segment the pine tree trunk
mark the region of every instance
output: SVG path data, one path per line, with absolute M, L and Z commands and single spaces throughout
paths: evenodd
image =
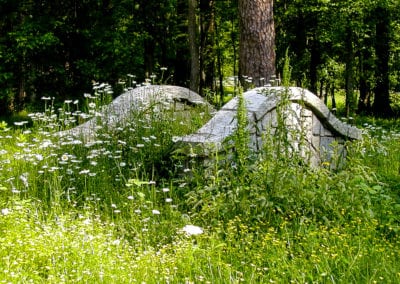
M 389 64 L 390 42 L 390 17 L 388 7 L 382 7 L 377 8 L 375 14 L 380 16 L 377 18 L 376 29 L 376 43 L 375 47 L 376 57 L 376 83 L 374 93 L 375 93 L 375 97 L 373 105 L 373 111 L 375 115 L 383 117 L 389 117 L 393 115 L 393 110 L 391 109 L 389 95 Z
M 256 86 L 261 86 L 267 83 L 275 73 L 275 32 L 273 14 L 273 0 L 239 0 L 239 19 L 240 33 L 239 56 L 239 76 L 242 84 L 246 89 L 246 81 L 251 83 Z
M 359 61 L 359 93 L 360 91 L 357 110 L 357 113 L 365 114 L 370 113 L 370 105 L 368 105 L 369 100 L 371 93 L 371 89 L 370 84 L 368 81 L 368 74 L 367 69 L 368 69 L 372 68 L 365 62 L 365 58 L 371 57 L 371 55 L 368 49 L 365 49 L 360 52 Z
M 318 67 L 320 63 L 320 56 L 321 58 L 319 45 L 316 33 L 314 31 L 313 38 L 310 43 L 310 50 L 311 54 L 310 63 L 310 91 L 315 94 L 317 94 L 317 90 L 318 72 Z
M 199 93 L 200 69 L 199 60 L 199 56 L 198 33 L 198 22 L 196 17 L 197 1 L 195 0 L 188 0 L 188 32 L 189 38 L 190 60 L 191 65 L 190 72 L 190 82 L 189 87 L 193 92 Z
M 345 80 L 346 102 L 345 101 L 346 109 L 346 116 L 348 117 L 354 114 L 355 103 L 354 100 L 355 95 L 354 92 L 354 60 L 355 54 L 354 56 L 353 36 L 353 32 L 350 27 L 349 22 L 346 31 L 345 55 L 346 60 L 345 65 Z
M 174 71 L 173 82 L 178 85 L 182 86 L 186 86 L 190 88 L 191 77 L 191 63 L 190 52 L 189 41 L 185 34 L 188 33 L 188 27 L 187 23 L 188 19 L 188 0 L 176 0 L 176 34 L 182 36 L 177 36 L 175 40 L 176 42 L 176 46 L 174 64 Z
M 215 16 L 214 9 L 214 4 L 215 4 L 213 0 L 200 0 L 199 6 L 200 8 L 200 95 L 203 95 L 203 89 L 213 90 L 215 89 L 214 85 L 215 71 L 215 52 L 214 48 L 215 42 L 215 33 L 214 20 Z

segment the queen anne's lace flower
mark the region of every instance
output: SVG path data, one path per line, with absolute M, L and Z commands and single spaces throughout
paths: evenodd
M 186 233 L 186 234 L 190 236 L 193 235 L 199 235 L 203 233 L 203 229 L 200 227 L 193 225 L 185 225 L 182 229 L 182 231 Z

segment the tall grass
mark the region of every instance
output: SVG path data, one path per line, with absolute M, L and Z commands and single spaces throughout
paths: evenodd
M 0 282 L 9 283 L 286 283 L 398 283 L 400 279 L 398 260 L 400 256 L 399 226 L 400 222 L 400 146 L 400 129 L 393 127 L 387 128 L 365 121 L 361 126 L 365 129 L 364 139 L 348 144 L 348 159 L 343 168 L 335 171 L 325 168 L 311 168 L 305 165 L 290 151 L 271 154 L 282 141 L 278 136 L 269 136 L 264 152 L 257 156 L 247 151 L 248 133 L 241 131 L 236 134 L 238 155 L 224 155 L 220 153 L 209 167 L 204 167 L 192 157 L 187 161 L 174 158 L 174 137 L 193 132 L 209 118 L 205 109 L 195 108 L 182 114 L 169 107 L 160 108 L 157 104 L 145 105 L 132 115 L 130 121 L 113 129 L 102 128 L 94 139 L 86 142 L 75 137 L 56 138 L 51 132 L 87 118 L 91 113 L 82 115 L 71 102 L 65 105 L 63 115 L 58 117 L 48 101 L 45 113 L 33 115 L 34 127 L 30 128 L 24 123 L 13 128 L 0 123 Z M 182 229 L 189 224 L 201 227 L 199 234 L 191 234 Z

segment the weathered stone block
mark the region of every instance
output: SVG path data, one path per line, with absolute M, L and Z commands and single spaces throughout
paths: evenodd
M 274 135 L 277 127 L 285 127 L 292 150 L 298 151 L 302 157 L 313 165 L 317 165 L 321 162 L 331 158 L 333 149 L 332 142 L 342 143 L 344 140 L 361 139 L 361 131 L 338 120 L 328 109 L 319 98 L 308 91 L 300 88 L 268 87 L 270 88 L 257 88 L 244 93 L 249 120 L 249 124 L 248 128 L 251 135 L 251 141 L 250 145 L 252 149 L 257 150 L 262 149 L 263 140 L 262 135 Z M 211 141 L 221 143 L 230 135 L 236 131 L 236 123 L 234 114 L 237 110 L 237 97 L 222 108 L 219 115 L 218 114 L 194 135 L 182 137 L 182 141 L 201 143 L 208 134 Z M 279 104 L 284 94 L 290 102 L 286 109 L 282 110 L 282 116 L 284 125 L 279 126 L 278 109 L 281 110 Z
M 312 124 L 313 122 L 312 127 L 313 135 L 320 135 L 321 131 L 322 125 L 320 121 L 316 115 L 313 115 L 312 118 Z
M 320 136 L 318 135 L 313 136 L 315 135 L 313 135 L 311 142 L 313 148 L 316 149 L 320 149 Z
M 126 123 L 131 118 L 131 114 L 142 110 L 151 105 L 160 109 L 172 108 L 177 111 L 185 111 L 187 106 L 202 105 L 206 105 L 211 112 L 215 111 L 213 107 L 207 103 L 205 99 L 194 92 L 184 87 L 164 85 L 150 85 L 136 88 L 126 92 L 118 97 L 111 103 L 103 108 L 96 117 L 76 127 L 66 131 L 58 132 L 56 136 L 68 136 L 81 137 L 86 140 L 90 140 L 94 138 L 97 131 L 96 127 L 98 126 L 97 120 L 100 119 L 102 127 L 112 130 L 118 125 Z

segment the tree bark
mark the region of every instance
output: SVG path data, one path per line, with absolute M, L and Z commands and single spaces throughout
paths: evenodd
M 175 35 L 181 35 L 176 37 L 175 42 L 176 46 L 174 62 L 174 76 L 173 83 L 182 86 L 186 86 L 190 88 L 191 63 L 189 42 L 190 40 L 185 36 L 188 32 L 188 0 L 176 0 L 176 22 L 177 20 Z
M 348 23 L 346 30 L 345 56 L 346 60 L 345 65 L 345 82 L 346 100 L 345 104 L 346 108 L 346 117 L 353 115 L 355 106 L 354 99 L 355 96 L 354 91 L 354 60 L 355 54 L 354 56 L 353 35 L 353 31 L 351 30 L 350 23 Z
M 216 43 L 217 59 L 218 80 L 219 84 L 219 94 L 220 98 L 219 102 L 219 106 L 222 107 L 224 103 L 224 96 L 223 79 L 222 58 L 222 52 L 220 44 L 220 36 L 218 28 L 220 28 L 219 27 L 215 18 L 214 16 L 214 24 L 216 37 L 215 38 Z
M 276 74 L 275 63 L 275 33 L 273 13 L 273 0 L 239 0 L 239 21 L 240 33 L 239 56 L 239 77 L 242 84 L 245 88 L 250 87 L 246 82 L 253 84 L 255 86 L 261 86 L 270 80 L 272 75 Z
M 365 114 L 370 113 L 371 109 L 370 103 L 371 89 L 370 83 L 368 80 L 368 72 L 371 68 L 370 64 L 367 63 L 365 59 L 366 59 L 372 56 L 370 52 L 369 53 L 369 49 L 365 48 L 365 49 L 361 50 L 359 58 L 359 89 L 360 93 L 358 103 L 357 113 L 360 113 Z
M 214 20 L 215 16 L 214 9 L 214 0 L 200 0 L 200 91 L 200 95 L 203 95 L 203 90 L 205 89 L 214 90 L 215 66 L 215 59 L 214 40 L 215 33 Z
M 373 111 L 375 115 L 383 117 L 389 117 L 393 115 L 393 111 L 390 105 L 389 92 L 389 65 L 390 43 L 390 18 L 389 11 L 388 7 L 381 6 L 376 8 L 376 15 L 380 15 L 377 17 L 376 30 L 376 42 L 375 46 L 376 58 L 376 83 L 374 91 L 375 95 L 373 106 Z
M 317 90 L 318 72 L 318 67 L 320 63 L 321 59 L 321 57 L 319 43 L 316 32 L 314 32 L 313 37 L 310 41 L 310 51 L 311 55 L 310 62 L 310 91 L 315 94 L 318 94 Z
M 193 92 L 199 93 L 200 71 L 199 55 L 198 34 L 198 23 L 196 15 L 197 4 L 197 0 L 188 0 L 188 32 L 189 38 L 190 60 L 191 65 L 190 72 L 190 80 L 189 87 Z

